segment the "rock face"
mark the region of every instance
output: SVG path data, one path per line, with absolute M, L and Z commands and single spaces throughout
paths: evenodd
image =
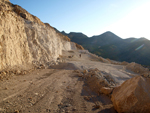
M 70 41 L 68 41 L 64 39 L 52 28 L 48 25 L 46 24 L 45 26 L 25 20 L 25 30 L 29 47 L 29 49 L 33 58 L 35 61 L 39 61 L 41 63 L 45 63 L 52 60 L 56 60 L 58 56 L 62 54 L 62 50 L 71 50 L 71 45 Z
M 52 27 L 48 24 L 45 24 L 42 22 L 36 17 L 27 12 L 26 10 L 17 5 L 14 5 L 9 2 L 9 0 L 1 0 L 0 3 L 0 55 L 0 71 L 7 68 L 7 69 L 12 67 L 19 66 L 24 69 L 25 68 L 30 68 L 29 64 L 30 65 L 32 66 L 32 62 L 46 63 L 47 62 L 54 61 L 62 54 L 62 50 L 66 50 L 77 49 L 77 48 L 74 43 L 70 42 L 70 39 L 66 36 L 63 35 L 59 33 Z
M 12 7 L 10 5 L 8 1 L 0 1 L 0 7 L 1 11 L 0 12 L 0 45 L 0 69 L 2 69 L 10 67 L 17 65 L 23 65 L 25 66 L 32 63 L 32 58 L 31 54 L 29 50 L 28 43 L 25 31 L 24 24 L 24 19 L 23 19 L 17 15 L 12 11 Z
M 113 94 L 112 92 L 112 97 L 111 99 L 115 108 L 118 112 L 119 113 L 149 113 L 150 111 L 150 78 L 144 78 L 140 76 L 138 76 L 133 78 L 132 78 L 126 81 L 120 86 L 114 89 Z

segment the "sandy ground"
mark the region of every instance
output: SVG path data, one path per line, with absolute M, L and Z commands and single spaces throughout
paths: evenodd
M 50 67 L 49 69 L 38 69 L 29 74 L 25 75 L 14 76 L 8 79 L 9 80 L 0 81 L 0 113 L 48 113 L 46 112 L 55 113 L 116 113 L 110 100 L 110 98 L 102 94 L 98 95 L 91 91 L 87 86 L 77 75 L 73 70 L 80 69 L 84 69 L 97 68 L 100 70 L 110 74 L 119 85 L 124 81 L 132 77 L 130 74 L 135 74 L 126 70 L 124 66 L 116 65 L 109 64 L 100 62 L 98 58 L 87 53 L 82 53 L 80 59 L 78 51 L 70 51 L 68 52 L 64 52 L 63 58 L 64 62 L 58 65 Z M 100 108 L 94 109 L 95 103 L 99 103 Z M 72 58 L 68 58 L 68 56 L 73 56 Z

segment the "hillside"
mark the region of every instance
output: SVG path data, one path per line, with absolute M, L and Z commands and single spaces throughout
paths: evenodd
M 58 32 L 52 27 L 47 23 L 43 23 L 40 19 L 30 13 L 21 7 L 17 5 L 15 5 L 9 2 L 9 0 L 1 0 L 0 3 L 0 12 L 1 10 L 0 17 L 0 22 L 1 28 L 0 26 L 1 31 L 0 38 L 0 53 L 1 51 L 0 58 L 0 71 L 5 70 L 5 69 L 13 71 L 20 70 L 20 71 L 27 70 L 34 68 L 35 65 L 41 65 L 39 64 L 48 65 L 54 63 L 57 59 L 62 53 L 62 50 L 67 50 L 78 49 L 77 44 L 70 42 L 70 39 L 66 36 Z
M 135 62 L 144 65 L 150 65 L 150 57 L 148 57 L 150 54 L 150 52 L 148 48 L 150 47 L 150 41 L 144 38 L 133 38 L 123 39 L 120 37 L 119 37 L 113 33 L 109 31 L 100 35 L 89 37 L 81 33 L 78 33 L 72 32 L 68 34 L 67 34 L 63 32 L 62 33 L 67 36 L 71 39 L 71 41 L 81 44 L 84 48 L 95 54 L 96 54 L 105 58 L 108 58 L 114 60 L 120 61 Z

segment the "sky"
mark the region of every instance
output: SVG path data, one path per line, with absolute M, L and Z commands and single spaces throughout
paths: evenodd
M 11 3 L 19 5 L 25 9 L 30 13 L 36 16 L 41 19 L 42 22 L 47 23 L 56 28 L 60 31 L 65 31 L 66 33 L 73 32 L 81 32 L 90 37 L 94 35 L 99 35 L 107 31 L 110 31 L 122 38 L 126 38 L 133 37 L 137 38 L 144 37 L 150 40 L 150 0 L 42 0 L 10 0 Z

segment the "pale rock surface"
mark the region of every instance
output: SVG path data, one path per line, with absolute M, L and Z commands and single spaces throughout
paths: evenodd
M 25 31 L 24 24 L 24 19 L 21 19 L 23 18 L 17 16 L 14 12 L 8 12 L 5 10 L 9 10 L 11 9 L 9 5 L 10 4 L 6 4 L 5 1 L 0 1 L 0 10 L 1 8 L 0 15 L 0 50 L 0 69 L 2 69 L 10 67 L 17 65 L 22 65 L 26 66 L 26 65 L 31 63 L 32 62 L 32 58 L 29 50 L 28 43 Z
M 132 78 L 126 81 L 120 86 L 114 89 L 113 91 L 111 100 L 112 100 L 114 106 L 118 113 L 150 113 L 150 78 L 146 78 L 139 76 Z
M 42 63 L 45 63 L 49 61 L 55 60 L 62 54 L 62 50 L 70 50 L 71 48 L 71 44 L 70 42 L 63 39 L 61 37 L 54 29 L 47 25 L 46 26 L 40 25 L 39 24 L 28 21 L 25 21 L 25 29 L 27 37 L 28 43 L 33 59 Z
M 77 50 L 76 44 L 74 42 L 70 42 L 71 44 L 71 49 L 73 50 Z
M 39 64 L 49 62 L 56 61 L 58 57 L 62 54 L 62 50 L 66 50 L 77 49 L 75 43 L 71 42 L 69 38 L 59 33 L 52 27 L 48 24 L 45 24 L 42 22 L 36 17 L 27 12 L 26 10 L 17 5 L 14 5 L 9 2 L 9 0 L 1 0 L 0 3 L 0 55 L 0 70 L 16 67 L 16 65 L 18 69 L 20 68 L 24 69 L 28 68 L 32 68 L 32 63 L 35 62 L 39 62 Z

